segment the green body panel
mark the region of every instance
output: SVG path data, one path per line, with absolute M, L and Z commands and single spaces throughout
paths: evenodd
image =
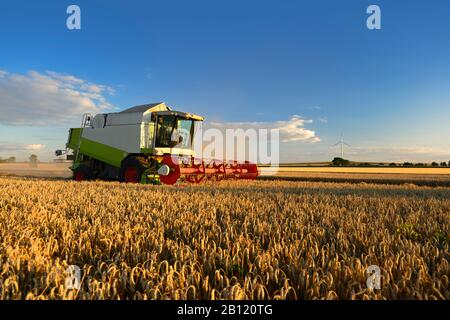
M 101 161 L 116 167 L 120 168 L 122 160 L 129 154 L 122 150 L 100 143 L 81 137 L 80 141 L 80 137 L 82 133 L 82 128 L 71 128 L 69 131 L 69 137 L 67 142 L 66 147 L 75 151 L 79 148 L 79 155 L 85 155 L 90 157 Z M 76 169 L 80 165 L 76 160 L 72 166 L 72 170 Z
M 71 128 L 69 131 L 69 136 L 68 141 L 66 145 L 66 147 L 72 149 L 72 150 L 76 150 L 78 146 L 79 139 L 82 131 L 82 128 Z
M 84 138 L 80 138 L 82 132 L 82 128 L 71 128 L 69 131 L 69 137 L 67 142 L 66 147 L 76 151 L 80 145 L 79 155 L 84 155 L 101 161 L 116 167 L 120 168 L 122 160 L 129 154 L 127 152 L 92 140 Z M 142 154 L 153 154 L 154 150 L 151 148 L 143 148 L 140 150 Z M 79 162 L 75 161 L 72 166 L 72 170 L 75 170 L 80 164 Z
M 66 146 L 76 152 L 79 145 L 79 155 L 85 155 L 90 157 L 101 161 L 116 167 L 120 168 L 122 160 L 129 154 L 122 150 L 100 143 L 81 137 L 80 141 L 80 136 L 82 132 L 82 128 L 71 128 L 69 132 L 69 138 Z M 72 170 L 76 169 L 79 164 L 76 160 L 72 166 Z
M 154 149 L 150 148 L 141 148 L 140 150 L 142 154 L 148 154 L 153 155 L 154 153 Z
M 122 160 L 129 154 L 122 150 L 84 138 L 81 138 L 80 151 L 79 149 L 80 154 L 83 154 L 111 165 L 120 168 Z

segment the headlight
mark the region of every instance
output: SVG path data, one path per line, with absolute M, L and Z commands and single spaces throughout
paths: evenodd
M 170 172 L 170 170 L 169 166 L 165 165 L 162 165 L 157 171 L 158 174 L 163 176 L 167 176 Z

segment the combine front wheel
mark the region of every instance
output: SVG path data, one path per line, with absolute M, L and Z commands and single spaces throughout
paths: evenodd
M 139 183 L 141 180 L 141 176 L 145 169 L 141 162 L 137 159 L 133 157 L 129 157 L 122 162 L 122 166 L 120 172 L 120 181 L 130 183 Z
M 91 171 L 89 167 L 85 165 L 80 165 L 74 170 L 73 175 L 73 180 L 77 181 L 81 181 L 90 180 L 91 178 Z

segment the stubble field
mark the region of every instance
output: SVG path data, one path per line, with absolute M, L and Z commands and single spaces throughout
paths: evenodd
M 0 178 L 0 299 L 330 299 L 449 299 L 449 234 L 450 188 L 432 188 L 409 185 L 356 184 L 313 182 L 265 181 L 234 181 L 192 186 L 179 185 L 175 187 L 134 185 L 109 182 L 77 182 L 10 177 Z M 70 290 L 65 283 L 68 265 L 80 266 L 82 287 Z M 367 268 L 372 265 L 379 267 L 381 274 L 381 289 L 367 289 Z

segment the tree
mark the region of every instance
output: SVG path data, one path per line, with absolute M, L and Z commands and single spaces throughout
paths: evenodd
M 38 158 L 37 155 L 33 154 L 31 155 L 30 155 L 29 159 L 30 163 L 36 163 L 38 162 Z
M 332 161 L 332 164 L 335 166 L 344 166 L 349 165 L 350 161 L 339 157 L 335 157 Z
M 414 165 L 413 164 L 409 162 L 405 162 L 404 161 L 403 166 L 409 167 Z
M 447 163 L 446 162 L 442 162 L 441 161 L 440 166 L 445 167 L 447 167 Z
M 37 155 L 33 154 L 32 155 L 31 154 L 29 158 L 30 166 L 31 167 L 37 167 L 38 158 Z
M 431 166 L 432 165 L 434 167 L 436 167 L 440 165 L 436 162 L 432 162 Z
M 392 167 L 397 166 L 397 164 L 393 162 L 388 165 Z

